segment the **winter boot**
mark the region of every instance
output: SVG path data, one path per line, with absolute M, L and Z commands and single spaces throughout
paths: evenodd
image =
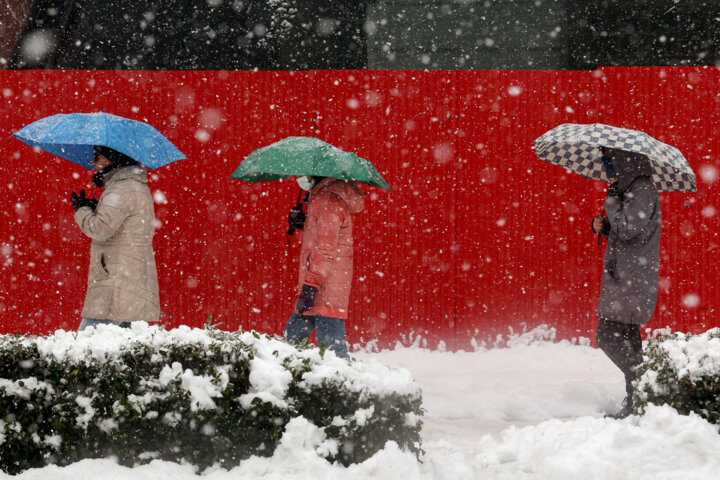
M 633 413 L 633 402 L 632 395 L 628 395 L 622 403 L 623 407 L 621 410 L 614 414 L 606 414 L 605 418 L 619 419 L 623 419 L 627 417 Z

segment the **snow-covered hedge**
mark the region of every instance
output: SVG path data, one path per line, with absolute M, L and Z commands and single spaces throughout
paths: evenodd
M 178 462 L 186 461 L 203 468 L 213 465 L 232 467 L 252 455 L 271 456 L 290 419 L 303 417 L 321 429 L 327 438 L 317 449 L 320 456 L 346 465 L 367 459 L 391 440 L 416 454 L 420 452 L 421 392 L 408 371 L 391 369 L 377 362 L 346 361 L 313 347 L 295 347 L 283 341 L 252 332 L 226 332 L 218 330 L 181 328 L 170 330 L 135 322 L 130 330 L 107 325 L 81 332 L 60 332 L 44 337 L 0 335 L 0 468 L 9 474 L 50 463 L 65 465 L 85 458 L 113 456 L 121 463 L 131 465 L 156 458 Z
M 664 335 L 650 342 L 644 353 L 647 358 L 639 368 L 634 400 L 637 412 L 643 413 L 648 404 L 662 405 L 667 404 L 673 407 L 681 414 L 688 414 L 694 412 L 714 424 L 720 424 L 720 329 L 715 328 L 702 334 L 696 335 L 677 333 Z

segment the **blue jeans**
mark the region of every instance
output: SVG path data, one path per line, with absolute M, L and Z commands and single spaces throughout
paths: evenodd
M 77 331 L 81 331 L 89 327 L 95 327 L 99 325 L 109 324 L 113 324 L 118 325 L 123 328 L 130 328 L 130 322 L 124 322 L 117 324 L 111 320 L 107 319 L 103 319 L 83 318 L 79 327 Z
M 318 315 L 312 316 L 303 316 L 293 312 L 284 330 L 283 334 L 285 338 L 292 342 L 300 342 L 308 338 L 312 331 L 316 330 L 317 340 L 319 344 L 324 344 L 327 349 L 331 350 L 339 357 L 344 358 L 348 358 L 347 347 L 345 340 L 345 321 L 341 319 Z

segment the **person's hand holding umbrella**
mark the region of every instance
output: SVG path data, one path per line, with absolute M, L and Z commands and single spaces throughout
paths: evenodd
M 98 203 L 98 199 L 91 199 L 87 197 L 84 189 L 82 189 L 79 195 L 72 191 L 71 198 L 71 203 L 74 210 L 76 212 L 83 207 L 89 207 L 94 210 Z

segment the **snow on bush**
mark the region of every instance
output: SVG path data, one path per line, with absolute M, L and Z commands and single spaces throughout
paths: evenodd
M 663 405 L 668 404 L 682 414 L 693 412 L 712 423 L 720 425 L 720 328 L 714 328 L 702 334 L 696 335 L 679 333 L 663 335 L 650 342 L 645 351 L 646 360 L 638 369 L 638 379 L 635 387 L 635 404 L 638 412 L 643 413 L 649 404 Z
M 171 331 L 137 321 L 130 330 L 108 325 L 80 332 L 60 332 L 44 337 L 0 335 L 0 449 L 0 468 L 11 474 L 47 464 L 66 465 L 84 458 L 113 457 L 126 466 L 155 459 L 190 463 L 202 469 L 211 466 L 233 467 L 252 455 L 271 456 L 292 420 L 301 418 L 316 427 L 317 456 L 346 465 L 368 459 L 390 441 L 416 454 L 420 454 L 421 393 L 408 371 L 391 369 L 375 361 L 345 361 L 332 353 L 308 346 L 299 347 L 253 332 L 231 332 L 183 327 Z

